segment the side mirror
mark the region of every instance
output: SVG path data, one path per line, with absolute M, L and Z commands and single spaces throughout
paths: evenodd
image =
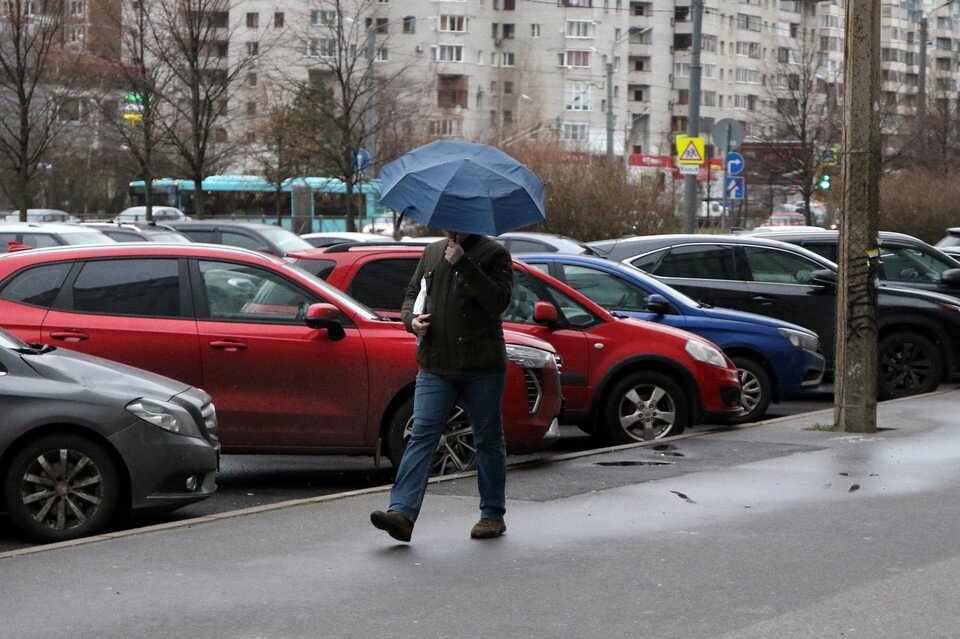
M 533 318 L 534 322 L 547 325 L 555 324 L 558 320 L 558 313 L 556 307 L 549 302 L 539 301 L 534 305 Z
M 340 312 L 335 306 L 327 303 L 318 303 L 309 306 L 306 313 L 305 322 L 308 327 L 315 329 L 326 329 L 328 336 L 331 341 L 341 341 L 345 336 L 345 332 L 342 325 L 339 320 Z
M 646 306 L 648 311 L 657 315 L 665 315 L 669 313 L 671 309 L 668 300 L 660 294 L 653 294 L 648 297 Z
M 940 278 L 940 283 L 951 286 L 956 286 L 960 285 L 960 268 L 956 268 L 952 269 L 948 269 L 942 272 Z
M 810 282 L 817 285 L 828 287 L 836 287 L 837 281 L 837 273 L 829 269 L 815 270 L 810 275 Z

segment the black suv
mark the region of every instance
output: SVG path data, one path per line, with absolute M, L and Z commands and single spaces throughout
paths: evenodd
M 881 284 L 907 288 L 929 290 L 960 298 L 960 263 L 953 257 L 913 236 L 900 233 L 881 231 L 878 236 L 881 253 Z M 812 231 L 763 231 L 755 230 L 750 237 L 764 237 L 801 246 L 837 263 L 839 248 L 839 232 L 826 230 Z
M 789 243 L 746 236 L 700 235 L 664 235 L 595 242 L 588 244 L 600 255 L 638 267 L 693 298 L 709 305 L 747 311 L 799 324 L 818 333 L 829 371 L 833 369 L 836 309 L 836 264 L 813 252 Z M 955 298 L 926 291 L 882 286 L 878 296 L 879 347 L 878 390 L 882 399 L 932 391 L 960 365 L 960 305 Z
M 312 245 L 287 229 L 271 224 L 216 220 L 204 220 L 202 221 L 180 221 L 166 222 L 170 226 L 187 237 L 193 242 L 225 245 L 253 250 L 281 257 L 292 251 L 313 249 Z

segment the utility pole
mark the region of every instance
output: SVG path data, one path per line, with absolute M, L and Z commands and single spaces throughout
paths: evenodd
M 370 166 L 371 175 L 373 172 L 373 164 L 376 159 L 376 132 L 378 115 L 375 108 L 374 87 L 374 63 L 376 55 L 376 27 L 372 25 L 367 27 L 366 36 L 366 57 L 367 67 L 364 88 L 364 143 L 371 159 Z
M 925 113 L 926 109 L 926 78 L 927 56 L 928 22 L 928 16 L 924 15 L 920 17 L 919 26 L 919 48 L 920 46 L 919 59 L 918 90 L 918 109 L 921 114 Z
M 614 148 L 613 141 L 614 133 L 613 88 L 613 68 L 612 51 L 611 57 L 606 64 L 606 89 L 607 93 L 606 108 L 606 157 L 608 161 L 612 163 L 614 156 Z
M 844 64 L 843 191 L 843 203 L 841 212 L 837 306 L 835 394 L 834 420 L 837 431 L 872 433 L 876 431 L 877 353 L 877 321 L 876 317 L 879 253 L 877 245 L 881 148 L 877 105 L 879 100 L 881 0 L 848 0 L 846 11 L 846 35 Z
M 692 0 L 692 40 L 691 63 L 688 103 L 688 114 L 687 135 L 691 137 L 698 137 L 700 130 L 701 74 L 701 56 L 702 20 L 704 0 Z M 694 233 L 696 226 L 697 192 L 697 175 L 685 175 L 685 204 L 684 233 Z

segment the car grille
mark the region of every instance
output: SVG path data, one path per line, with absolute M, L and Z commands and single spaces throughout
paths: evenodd
M 203 427 L 209 439 L 214 443 L 218 443 L 218 431 L 217 418 L 214 403 L 206 403 L 201 409 L 201 414 L 203 418 Z
M 542 399 L 543 391 L 543 373 L 542 369 L 524 369 L 527 391 L 528 410 L 531 415 L 535 414 L 539 408 Z

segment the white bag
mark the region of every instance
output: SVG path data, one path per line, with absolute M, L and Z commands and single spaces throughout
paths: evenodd
M 418 315 L 422 314 L 426 311 L 427 299 L 427 285 L 426 278 L 422 277 L 420 284 L 420 289 L 413 306 L 413 314 Z

